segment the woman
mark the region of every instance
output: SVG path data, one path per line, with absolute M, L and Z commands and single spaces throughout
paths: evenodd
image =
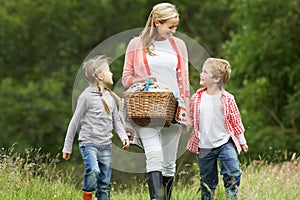
M 185 43 L 180 39 L 173 36 L 177 28 L 179 21 L 179 15 L 174 5 L 167 3 L 161 3 L 154 6 L 149 16 L 145 27 L 139 37 L 133 38 L 129 43 L 126 51 L 124 67 L 123 71 L 122 82 L 125 87 L 130 87 L 133 83 L 140 82 L 144 82 L 149 78 L 153 78 L 160 87 L 167 87 L 178 94 L 185 100 L 186 106 L 189 106 L 189 95 L 190 97 L 188 74 L 188 57 Z M 144 147 L 146 158 L 146 166 L 150 197 L 157 200 L 166 199 L 170 199 L 171 195 L 173 181 L 176 169 L 176 157 L 179 140 L 182 130 L 179 125 L 172 124 L 169 128 L 153 127 L 136 127 L 139 133 Z

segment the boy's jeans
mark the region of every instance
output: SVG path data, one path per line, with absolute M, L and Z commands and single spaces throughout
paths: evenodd
M 87 192 L 96 191 L 95 196 L 100 200 L 110 200 L 110 182 L 112 171 L 112 152 L 110 144 L 104 145 L 97 145 L 92 143 L 80 142 L 79 145 L 82 156 L 84 160 L 85 167 L 84 180 L 82 190 Z
M 200 154 L 198 154 L 198 159 L 200 170 L 200 178 L 201 176 L 200 184 L 202 192 L 202 199 L 212 199 L 210 194 L 215 190 L 218 184 L 218 164 L 217 160 L 219 160 L 221 164 L 221 169 L 220 174 L 223 175 L 224 186 L 228 192 L 229 190 L 235 193 L 237 192 L 237 188 L 240 184 L 240 180 L 242 172 L 239 168 L 239 163 L 236 151 L 232 142 L 230 141 L 225 144 L 219 147 L 211 149 L 200 149 Z

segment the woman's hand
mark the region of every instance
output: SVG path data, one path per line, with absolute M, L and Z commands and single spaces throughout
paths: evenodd
M 192 128 L 193 125 L 190 117 L 190 98 L 188 97 L 185 98 L 185 103 L 187 114 L 187 126 L 185 128 L 186 133 L 188 131 Z
M 189 117 L 187 119 L 187 126 L 185 126 L 184 131 L 187 132 L 192 128 L 192 123 Z

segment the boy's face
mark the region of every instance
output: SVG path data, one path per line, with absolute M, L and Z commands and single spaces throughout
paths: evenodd
M 208 87 L 213 84 L 218 82 L 218 81 L 214 76 L 212 72 L 212 68 L 208 66 L 204 65 L 202 69 L 202 72 L 200 74 L 200 85 L 204 87 Z

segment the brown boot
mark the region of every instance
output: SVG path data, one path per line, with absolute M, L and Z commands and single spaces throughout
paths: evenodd
M 90 192 L 83 192 L 83 200 L 92 200 L 92 194 L 94 193 Z

